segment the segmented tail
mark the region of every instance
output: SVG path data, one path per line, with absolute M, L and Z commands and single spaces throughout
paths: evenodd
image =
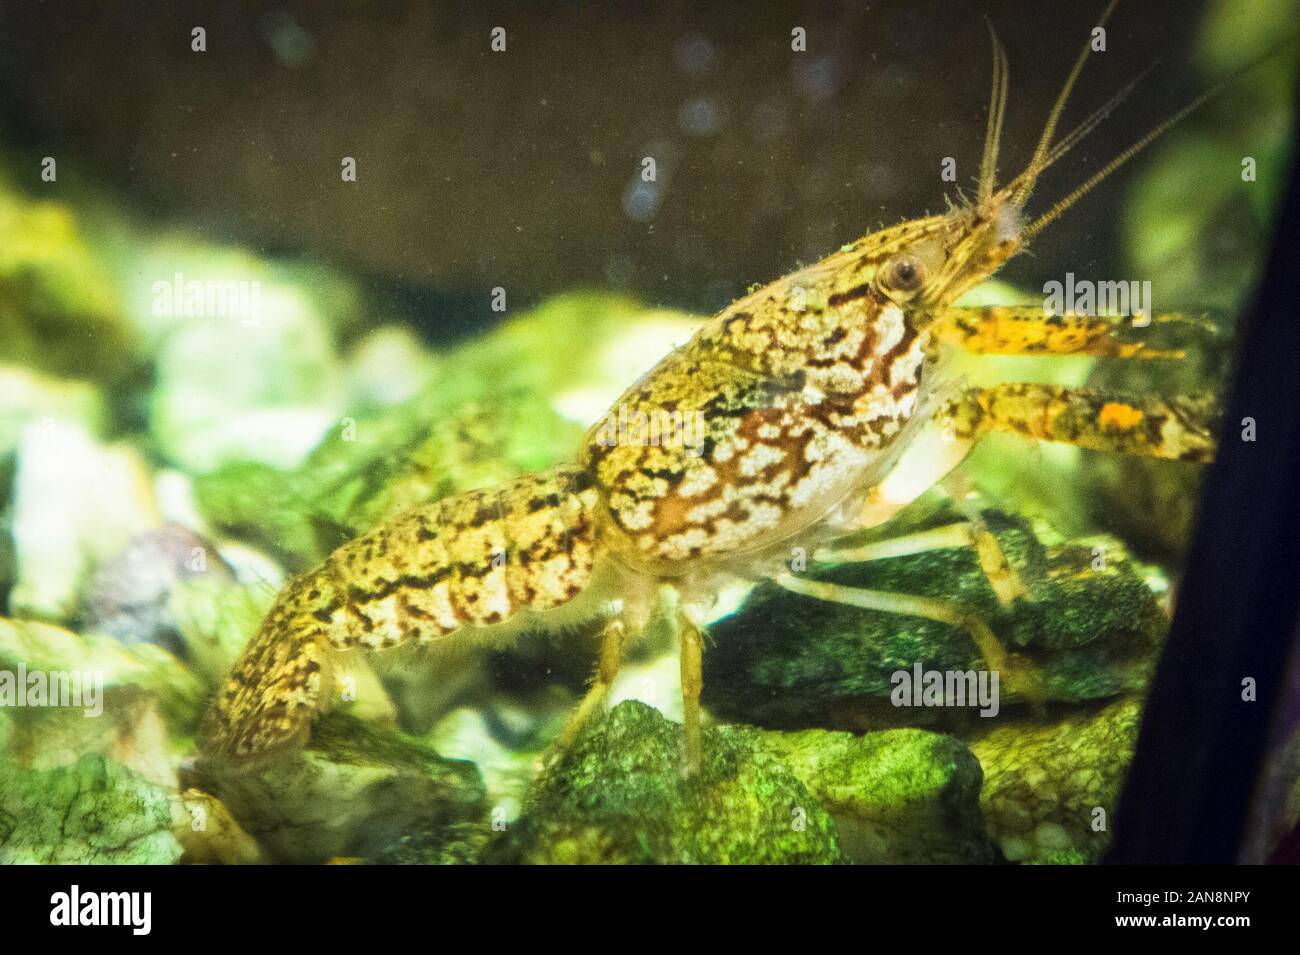
M 316 569 L 293 580 L 285 587 L 223 684 L 200 730 L 201 755 L 240 760 L 303 744 L 331 681 L 328 663 L 333 652 L 357 648 L 380 649 L 413 640 L 431 642 L 463 630 L 482 630 L 510 621 L 523 611 L 542 612 L 567 604 L 590 584 L 596 557 L 596 492 L 586 472 L 576 467 L 564 467 L 481 490 L 473 491 L 410 510 L 338 548 Z

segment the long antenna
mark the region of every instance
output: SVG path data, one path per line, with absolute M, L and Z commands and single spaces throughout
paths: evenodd
M 1009 71 L 1006 53 L 995 32 L 991 22 L 986 20 L 992 42 L 993 66 L 988 122 L 980 170 L 978 200 L 984 206 L 992 197 L 995 188 L 996 170 L 1009 87 Z
M 1083 47 L 1070 72 L 1062 89 L 1049 114 L 1048 119 L 1032 158 L 1024 174 L 1024 181 L 1012 198 L 1017 206 L 1023 207 L 1031 195 L 1038 175 L 1044 167 L 1044 162 L 1052 143 L 1057 125 L 1074 87 L 1091 52 L 1091 36 Z M 1097 22 L 1097 28 L 1104 26 L 1120 0 L 1111 0 Z
M 1027 226 L 1021 234 L 1027 240 L 1061 215 L 1092 189 L 1161 136 L 1207 102 L 1220 94 L 1243 75 L 1271 58 L 1282 50 L 1294 44 L 1300 37 L 1292 36 L 1223 77 L 1124 150 L 1070 193 Z

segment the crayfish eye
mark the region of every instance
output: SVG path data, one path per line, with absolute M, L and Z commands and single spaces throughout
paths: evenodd
M 920 259 L 910 254 L 902 254 L 889 261 L 883 271 L 883 285 L 887 291 L 900 296 L 909 297 L 919 291 L 926 279 L 926 268 Z

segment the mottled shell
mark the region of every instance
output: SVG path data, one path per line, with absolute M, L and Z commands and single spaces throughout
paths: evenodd
M 622 396 L 610 415 L 621 419 L 668 414 L 700 415 L 704 440 L 697 446 L 611 439 L 612 430 L 598 425 L 585 439 L 581 459 L 605 497 L 608 526 L 604 542 L 632 564 L 666 576 L 685 573 L 711 558 L 726 562 L 772 545 L 817 523 L 850 492 L 861 487 L 918 407 L 929 338 L 872 280 L 878 264 L 935 226 L 929 219 L 870 236 L 870 248 L 853 247 L 739 301 L 705 325 L 687 345 L 671 354 Z

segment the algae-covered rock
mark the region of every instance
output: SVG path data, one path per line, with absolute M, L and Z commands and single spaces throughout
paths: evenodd
M 0 762 L 0 864 L 21 863 L 60 864 L 113 863 L 120 864 L 172 864 L 181 856 L 181 848 L 172 832 L 172 805 L 168 791 L 102 755 L 87 755 L 71 766 L 48 770 L 23 770 Z
M 117 764 L 170 791 L 176 789 L 178 746 L 169 736 L 169 729 L 160 712 L 156 695 L 134 686 L 119 686 L 105 689 L 101 697 L 91 700 L 83 696 L 80 705 L 58 706 L 25 706 L 12 709 L 4 746 L 0 751 L 9 762 L 23 769 L 50 770 L 73 765 L 88 755 L 103 755 Z
M 234 662 L 244 645 L 256 630 L 274 598 L 275 588 L 262 584 L 236 584 L 215 577 L 203 576 L 178 582 L 168 595 L 165 616 L 175 627 L 190 667 L 210 685 L 215 685 Z
M 440 370 L 440 363 L 428 350 L 412 329 L 404 325 L 392 324 L 375 329 L 364 336 L 349 352 L 344 371 L 344 384 L 350 407 L 357 409 L 394 406 L 416 396 L 432 383 Z
M 305 863 L 322 862 L 338 857 L 378 858 L 402 845 L 402 838 L 417 835 L 426 845 L 457 825 L 487 830 L 483 783 L 472 763 L 444 759 L 428 747 L 395 732 L 384 730 L 342 713 L 333 713 L 320 720 L 304 753 L 264 767 L 230 768 L 212 765 L 200 767 L 200 787 L 222 801 L 242 827 L 277 861 Z M 449 840 L 440 841 L 438 851 L 453 859 L 458 854 Z
M 378 864 L 407 865 L 459 865 L 476 863 L 491 834 L 490 825 L 476 821 L 434 827 L 417 833 L 404 835 L 368 860 Z
M 762 741 L 804 783 L 820 805 L 833 817 L 843 852 L 858 864 L 978 864 L 992 862 L 993 848 L 979 807 L 982 776 L 979 762 L 963 743 L 948 736 L 915 729 L 899 729 L 859 735 L 821 730 L 762 733 Z
M 252 462 L 236 462 L 198 480 L 197 492 L 204 514 L 217 526 L 274 550 L 295 568 L 309 566 L 350 537 L 399 512 L 459 491 L 488 485 L 556 463 L 576 449 L 581 429 L 560 417 L 548 403 L 525 391 L 511 391 L 505 387 L 491 400 L 452 403 L 434 387 L 396 407 L 355 413 L 331 429 L 299 469 L 287 472 Z
M 695 779 L 682 777 L 683 741 L 681 728 L 644 704 L 628 700 L 586 729 L 570 750 L 537 781 L 519 821 L 489 847 L 486 859 L 497 862 L 554 863 L 827 863 L 842 861 L 834 823 L 801 781 L 766 749 L 758 732 L 742 727 L 720 727 L 703 732 L 703 766 Z
M 122 379 L 131 369 L 131 335 L 112 275 L 87 245 L 75 214 L 63 203 L 29 201 L 12 192 L 0 178 L 0 289 L 0 361 L 20 364 L 59 376 L 107 380 Z
M 207 473 L 230 461 L 255 461 L 285 468 L 296 467 L 342 414 L 340 370 L 332 332 L 304 298 L 287 292 L 273 304 L 264 302 L 254 320 L 223 316 L 186 317 L 163 342 L 155 363 L 157 380 L 150 398 L 150 433 L 166 458 L 190 472 Z
M 80 635 L 53 625 L 0 618 L 0 670 L 17 671 L 20 665 L 27 673 L 70 674 L 101 679 L 104 691 L 119 687 L 133 686 L 149 692 L 157 699 L 160 711 L 173 731 L 181 734 L 193 728 L 206 701 L 206 690 L 200 679 L 170 652 L 153 644 L 139 644 L 128 647 L 109 636 L 97 634 Z
M 73 422 L 80 425 L 83 431 L 95 435 L 101 433 L 106 420 L 105 405 L 99 389 L 85 381 L 44 376 L 26 367 L 0 365 L 0 460 L 16 452 L 23 429 L 31 423 L 48 420 Z
M 886 560 L 814 570 L 808 576 L 845 585 L 953 600 L 983 616 L 1006 647 L 1028 662 L 1050 700 L 1074 701 L 1104 698 L 1144 684 L 1166 621 L 1148 584 L 1134 571 L 1119 543 L 1105 539 L 1045 548 L 1025 522 L 993 510 L 983 517 L 1029 590 L 1029 599 L 1001 609 L 972 548 L 949 548 Z M 970 713 L 952 706 L 895 708 L 890 701 L 894 674 L 920 666 L 926 671 L 976 671 L 988 669 L 968 633 L 961 628 L 916 617 L 863 610 L 788 593 L 771 583 L 757 587 L 737 612 L 711 624 L 712 643 L 704 656 L 704 702 L 718 715 L 780 728 L 814 726 L 858 729 L 962 719 Z M 1023 701 L 1006 679 L 1000 685 L 1000 706 Z M 953 514 L 938 514 L 930 523 L 943 524 L 955 519 Z
M 1140 707 L 1137 699 L 1128 698 L 1074 712 L 1047 726 L 1028 722 L 995 727 L 970 745 L 985 771 L 981 803 L 992 836 L 1008 860 L 1031 862 L 1096 862 L 1108 844 L 1113 814 L 1137 737 Z

